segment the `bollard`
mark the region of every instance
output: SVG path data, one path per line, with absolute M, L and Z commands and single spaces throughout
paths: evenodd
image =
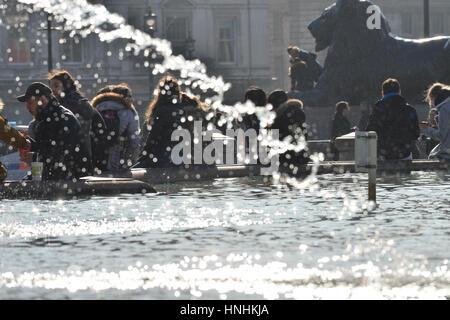
M 371 201 L 376 202 L 376 182 L 377 160 L 377 136 L 376 132 L 370 131 L 371 132 L 356 131 L 355 136 L 355 172 L 368 172 L 368 200 Z
M 369 178 L 368 176 L 369 184 L 369 201 L 376 202 L 376 182 L 377 160 L 377 133 L 372 131 L 368 133 L 368 162 Z

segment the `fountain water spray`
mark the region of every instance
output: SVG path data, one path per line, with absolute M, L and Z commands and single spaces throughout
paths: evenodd
M 194 88 L 198 88 L 204 92 L 212 90 L 217 94 L 205 101 L 211 106 L 214 111 L 219 111 L 221 115 L 219 121 L 219 125 L 227 123 L 229 129 L 233 119 L 242 120 L 242 114 L 255 114 L 259 119 L 262 126 L 270 125 L 274 121 L 275 115 L 270 104 L 264 107 L 256 107 L 252 102 L 238 103 L 232 106 L 223 104 L 224 93 L 232 86 L 224 81 L 222 77 L 208 76 L 206 72 L 206 66 L 199 60 L 188 61 L 182 55 L 174 56 L 169 41 L 152 37 L 148 34 L 128 25 L 122 16 L 110 12 L 105 6 L 98 4 L 92 4 L 85 0 L 74 1 L 60 0 L 17 0 L 17 2 L 31 7 L 32 11 L 26 10 L 30 13 L 40 10 L 52 15 L 56 21 L 64 25 L 64 30 L 70 32 L 69 36 L 72 37 L 77 34 L 86 37 L 92 34 L 96 34 L 100 40 L 109 43 L 118 39 L 128 40 L 124 51 L 133 51 L 134 55 L 142 54 L 146 57 L 156 58 L 156 54 L 163 57 L 163 62 L 154 65 L 153 75 L 169 71 L 179 71 L 181 79 L 186 79 L 183 83 Z M 312 155 L 313 165 L 311 176 L 300 182 L 296 179 L 282 176 L 277 171 L 273 175 L 275 183 L 281 181 L 301 190 L 313 189 L 318 180 L 316 176 L 320 162 L 323 158 L 323 154 Z M 273 152 L 280 153 L 290 150 L 300 151 L 306 148 L 306 141 L 302 140 L 293 145 L 290 141 L 274 141 L 262 129 L 259 138 L 267 146 L 271 148 Z
M 105 6 L 97 4 L 91 4 L 85 0 L 76 1 L 56 0 L 16 0 L 20 3 L 33 6 L 34 10 L 42 10 L 54 16 L 57 22 L 64 23 L 65 29 L 71 31 L 70 37 L 77 33 L 84 37 L 93 34 L 97 34 L 100 40 L 109 43 L 117 39 L 124 39 L 129 41 L 126 48 L 127 52 L 133 50 L 135 55 L 144 52 L 144 56 L 148 57 L 152 49 L 158 54 L 164 57 L 164 63 L 155 65 L 154 74 L 166 72 L 168 70 L 175 70 L 181 72 L 181 77 L 191 79 L 191 83 L 205 91 L 214 90 L 221 99 L 224 93 L 230 88 L 230 84 L 224 82 L 222 77 L 209 77 L 206 73 L 206 66 L 198 60 L 190 61 L 186 60 L 183 56 L 173 56 L 170 42 L 163 39 L 153 38 L 149 35 L 127 24 L 124 18 L 117 14 L 109 12 Z

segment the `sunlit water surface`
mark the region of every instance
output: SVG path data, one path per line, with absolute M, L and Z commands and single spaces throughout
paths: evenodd
M 0 202 L 0 299 L 393 299 L 445 299 L 450 297 L 449 244 L 450 176 L 433 173 L 415 173 L 410 176 L 378 178 L 378 209 L 369 213 L 363 209 L 367 183 L 365 175 L 319 176 L 318 188 L 303 192 L 277 187 L 258 179 L 230 179 L 155 187 L 161 192 L 156 195 L 125 195 L 113 198 L 96 197 L 82 200 L 38 201 L 18 201 L 8 200 Z

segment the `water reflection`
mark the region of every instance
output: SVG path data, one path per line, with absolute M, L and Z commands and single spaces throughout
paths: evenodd
M 356 299 L 399 298 L 442 299 L 450 296 L 450 274 L 448 270 L 448 200 L 444 197 L 450 184 L 447 175 L 437 179 L 431 174 L 418 174 L 409 178 L 378 179 L 378 208 L 369 214 L 351 208 L 351 201 L 361 204 L 362 200 L 366 192 L 363 175 L 345 178 L 345 183 L 337 176 L 323 176 L 321 182 L 326 186 L 325 190 L 301 193 L 262 183 L 259 179 L 225 179 L 209 182 L 166 186 L 166 194 L 94 198 L 84 201 L 60 201 L 56 202 L 12 201 L 0 204 L 0 297 L 37 298 L 43 296 L 81 298 L 120 298 L 127 291 L 127 298 L 145 298 L 166 299 L 179 298 L 232 299 L 253 298 L 284 299 L 327 298 Z M 12 296 L 9 288 L 16 288 Z
M 0 283 L 8 287 L 64 289 L 72 293 L 84 290 L 101 291 L 115 289 L 130 291 L 141 291 L 141 295 L 150 297 L 158 291 L 160 296 L 152 296 L 156 298 L 173 298 L 174 296 L 184 298 L 201 298 L 205 292 L 209 297 L 220 298 L 238 296 L 259 296 L 266 299 L 290 298 L 295 299 L 356 299 L 403 299 L 408 298 L 431 299 L 443 299 L 449 294 L 447 285 L 449 276 L 447 268 L 448 260 L 433 272 L 404 266 L 396 270 L 383 270 L 371 261 L 355 265 L 349 269 L 341 268 L 332 271 L 322 269 L 331 259 L 327 257 L 318 260 L 319 267 L 307 268 L 300 263 L 293 267 L 288 267 L 286 263 L 279 261 L 260 263 L 260 255 L 242 254 L 230 254 L 223 260 L 216 255 L 185 257 L 176 263 L 147 265 L 139 261 L 125 269 L 116 271 L 100 270 L 84 270 L 78 266 L 72 266 L 65 270 L 60 270 L 56 273 L 24 273 L 16 276 L 11 273 L 0 274 Z M 332 256 L 334 261 L 348 261 L 348 256 Z M 422 283 L 424 277 L 428 280 L 426 284 Z

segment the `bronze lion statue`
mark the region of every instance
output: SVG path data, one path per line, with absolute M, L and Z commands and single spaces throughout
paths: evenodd
M 380 11 L 380 28 L 369 29 L 367 23 L 371 15 L 367 9 L 374 4 L 370 1 L 354 0 L 338 0 L 335 4 L 327 8 L 320 17 L 315 20 L 307 27 L 316 41 L 316 53 L 328 48 L 323 72 L 319 79 L 315 88 L 306 92 L 291 92 L 290 97 L 300 99 L 308 106 L 333 104 L 341 100 L 345 100 L 357 105 L 363 99 L 375 99 L 380 96 L 381 84 L 387 78 L 395 78 L 399 80 L 402 87 L 402 94 L 407 98 L 414 101 L 423 98 L 423 93 L 429 85 L 436 81 L 450 83 L 450 37 L 445 36 L 423 39 L 405 39 L 392 34 L 387 20 Z

